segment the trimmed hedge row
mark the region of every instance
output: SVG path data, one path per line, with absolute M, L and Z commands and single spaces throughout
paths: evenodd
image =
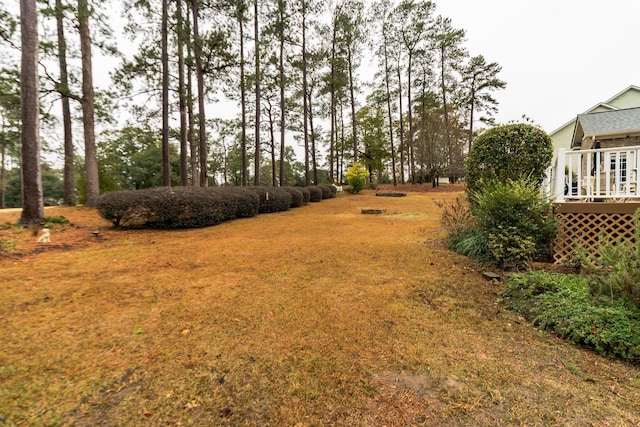
M 97 202 L 97 208 L 100 215 L 118 227 L 139 228 L 160 228 L 164 229 L 187 228 L 196 228 L 214 225 L 237 218 L 247 218 L 262 213 L 280 212 L 305 205 L 310 201 L 320 201 L 329 189 L 322 190 L 319 185 L 306 188 L 290 187 L 257 187 L 163 187 L 140 190 L 129 190 L 113 192 L 102 195 Z

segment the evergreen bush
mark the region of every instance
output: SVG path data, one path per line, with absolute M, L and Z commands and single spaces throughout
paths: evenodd
M 211 190 L 219 193 L 227 199 L 227 203 L 233 204 L 235 212 L 235 218 L 247 218 L 257 215 L 260 207 L 260 196 L 255 192 L 246 187 L 210 187 Z
M 309 204 L 311 196 L 309 191 L 307 188 L 303 187 L 294 187 L 297 189 L 302 193 L 303 197 L 303 204 L 305 205 Z
M 254 186 L 256 187 L 247 187 L 251 190 L 257 193 L 260 198 L 260 204 L 259 213 L 269 213 L 286 211 L 290 208 L 292 201 L 292 195 L 287 191 L 280 187 Z
M 286 186 L 284 187 L 279 187 L 281 188 L 285 191 L 292 195 L 291 206 L 289 207 L 293 208 L 300 207 L 304 205 L 304 199 L 302 191 L 299 188 Z
M 309 191 L 310 195 L 310 202 L 320 202 L 322 199 L 322 190 L 319 188 L 315 186 L 311 186 L 307 187 L 304 187 Z
M 479 231 L 486 233 L 490 259 L 496 265 L 514 264 L 522 266 L 535 259 L 547 259 L 551 254 L 551 240 L 555 236 L 556 226 L 553 216 L 550 202 L 529 179 L 509 180 L 503 181 L 496 181 L 478 191 L 470 193 L 471 205 L 471 210 L 477 222 Z
M 323 199 L 323 200 L 331 198 L 331 190 L 328 185 L 315 185 L 314 187 L 319 189 L 320 190 L 322 194 L 321 199 Z
M 486 131 L 476 138 L 466 161 L 466 168 L 465 179 L 467 193 L 473 193 L 479 191 L 485 186 L 497 181 L 503 182 L 528 177 L 536 188 L 540 187 L 553 156 L 553 147 L 551 138 L 541 129 L 533 125 L 520 123 L 497 126 Z

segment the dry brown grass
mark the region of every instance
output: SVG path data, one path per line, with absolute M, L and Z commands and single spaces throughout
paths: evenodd
M 51 245 L 36 245 L 34 235 L 0 231 L 0 238 L 12 238 L 21 251 L 0 253 L 0 420 L 10 425 L 213 425 L 288 426 L 531 425 L 639 425 L 640 380 L 638 367 L 606 359 L 535 330 L 496 303 L 500 286 L 483 280 L 480 267 L 446 249 L 437 200 L 453 200 L 459 192 L 411 192 L 405 198 L 381 198 L 369 191 L 357 196 L 346 195 L 286 212 L 233 221 L 205 229 L 176 231 L 118 231 L 99 219 L 93 210 L 81 208 L 54 208 L 46 215 L 65 215 L 75 226 L 53 232 Z M 385 215 L 361 215 L 365 207 L 387 208 Z M 18 213 L 0 213 L 0 223 L 16 220 Z

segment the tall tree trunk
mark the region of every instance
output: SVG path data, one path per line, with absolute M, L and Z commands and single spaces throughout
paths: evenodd
M 22 125 L 21 140 L 21 175 L 23 195 L 23 200 L 20 224 L 29 225 L 40 223 L 44 217 L 43 200 L 43 194 L 40 165 L 39 103 L 38 82 L 38 28 L 36 0 L 20 0 L 21 24 L 21 71 L 20 76 L 21 98 L 21 121 Z
M 303 121 L 304 143 L 305 157 L 304 155 L 305 171 L 305 183 L 308 187 L 310 184 L 309 157 L 309 146 L 308 123 L 308 111 L 307 98 L 308 84 L 307 80 L 306 37 L 306 9 L 302 16 L 302 56 L 303 100 Z
M 337 31 L 337 27 L 334 21 L 333 28 L 331 54 L 331 71 L 330 94 L 330 136 L 329 159 L 329 163 L 330 167 L 329 176 L 332 183 L 336 182 L 335 178 L 334 163 L 333 164 L 334 156 L 334 150 L 337 130 L 335 124 L 337 123 L 336 118 L 336 86 L 335 82 L 336 74 L 336 53 Z
M 206 133 L 205 95 L 204 90 L 204 79 L 201 55 L 202 49 L 198 26 L 198 0 L 192 0 L 192 13 L 194 41 L 194 53 L 196 68 L 196 74 L 198 90 L 199 132 L 199 145 L 198 145 L 200 174 L 199 183 L 201 187 L 208 187 L 207 170 L 207 156 Z
M 162 0 L 161 35 L 162 40 L 161 43 L 162 81 L 162 161 L 163 185 L 167 187 L 171 184 L 169 156 L 169 71 L 168 48 L 168 0 Z
M 387 41 L 385 36 L 384 43 L 385 43 L 384 50 L 385 83 L 386 88 L 387 106 L 387 110 L 389 126 L 390 148 L 392 164 L 392 177 L 393 185 L 396 186 L 397 184 L 396 171 L 396 158 L 394 146 L 393 131 L 393 123 L 391 103 L 390 78 L 388 60 Z
M 278 34 L 280 46 L 279 53 L 279 78 L 280 100 L 280 153 L 279 176 L 279 185 L 282 186 L 285 182 L 284 170 L 285 156 L 285 121 L 286 117 L 285 112 L 285 105 L 286 101 L 285 96 L 284 53 L 285 42 L 284 31 L 284 11 L 285 4 L 283 0 L 278 0 L 279 16 L 279 20 L 280 24 L 278 28 Z
M 180 181 L 182 186 L 188 186 L 188 140 L 187 119 L 186 104 L 185 81 L 185 70 L 184 41 L 185 31 L 182 12 L 182 0 L 176 0 L 177 37 L 178 61 L 178 81 L 179 103 L 180 127 Z
M 200 187 L 200 179 L 198 153 L 198 145 L 195 140 L 195 126 L 194 107 L 193 102 L 194 98 L 193 89 L 193 44 L 191 34 L 191 29 L 189 13 L 185 14 L 185 33 L 187 36 L 186 40 L 187 56 L 189 60 L 187 64 L 187 83 L 186 87 L 187 119 L 187 137 L 190 154 L 190 161 L 192 186 L 196 187 Z
M 78 10 L 80 41 L 82 58 L 82 90 L 83 94 L 82 99 L 83 124 L 85 147 L 86 198 L 85 206 L 95 207 L 99 193 L 99 173 L 97 157 L 95 130 L 94 93 L 92 67 L 91 40 L 89 26 L 89 18 L 90 12 L 87 0 L 78 0 Z
M 445 137 L 447 153 L 450 171 L 452 172 L 453 162 L 453 153 L 451 141 L 449 120 L 448 113 L 448 106 L 446 94 L 445 67 L 445 49 L 443 46 L 440 53 L 441 77 L 441 89 L 443 104 L 443 109 L 445 129 Z
M 319 185 L 318 174 L 316 156 L 316 137 L 313 124 L 313 118 L 312 95 L 310 90 L 308 103 L 309 111 L 309 119 L 311 142 L 311 160 L 313 177 L 313 181 L 315 185 Z
M 408 140 L 409 158 L 409 165 L 411 181 L 412 184 L 416 184 L 415 168 L 414 145 L 413 137 L 414 137 L 413 125 L 412 108 L 412 101 L 411 92 L 412 84 L 411 80 L 412 74 L 412 52 L 409 52 L 408 60 L 407 77 L 407 93 L 409 132 Z
M 244 50 L 244 29 L 243 16 L 239 17 L 240 57 L 240 79 L 241 101 L 241 165 L 242 169 L 241 178 L 241 185 L 246 187 L 248 183 L 247 168 L 248 168 L 247 161 L 247 134 L 246 130 L 247 126 L 246 99 L 246 92 Z
M 74 159 L 74 150 L 72 132 L 72 125 L 69 92 L 68 72 L 67 68 L 66 53 L 67 49 L 64 31 L 64 12 L 62 0 L 56 0 L 55 5 L 56 20 L 57 26 L 58 54 L 60 73 L 60 81 L 58 91 L 61 95 L 63 126 L 64 150 L 63 193 L 63 204 L 67 206 L 75 206 L 75 182 Z
M 399 131 L 400 143 L 399 147 L 400 155 L 400 174 L 401 184 L 405 184 L 404 165 L 405 150 L 404 129 L 403 117 L 402 90 L 400 61 L 398 58 L 398 66 L 397 71 L 399 94 L 398 93 L 399 105 Z
M 260 115 L 261 111 L 260 86 L 260 70 L 259 27 L 258 4 L 258 0 L 254 0 L 254 29 L 255 51 L 255 111 L 255 146 L 254 185 L 260 185 L 260 163 L 261 159 L 260 140 Z
M 473 88 L 470 95 L 470 118 L 468 136 L 468 153 L 470 153 L 472 145 L 473 139 L 473 122 L 474 118 L 475 100 L 476 94 Z M 475 80 L 470 87 L 475 88 Z
M 276 158 L 275 128 L 273 113 L 273 108 L 271 104 L 270 100 L 268 100 L 268 107 L 267 111 L 269 123 L 270 140 L 271 156 L 271 164 L 272 182 L 272 186 L 276 187 L 277 183 Z
M 353 145 L 353 159 L 354 163 L 358 161 L 358 151 L 357 130 L 356 109 L 355 104 L 354 81 L 353 82 L 352 57 L 351 46 L 347 46 L 347 54 L 349 81 L 349 85 L 351 108 L 352 133 Z
M 6 144 L 2 143 L 0 146 L 0 179 L 0 209 L 6 208 L 6 191 L 5 187 L 6 177 L 6 170 L 5 166 L 6 158 Z M 3 124 L 3 133 L 4 131 L 4 122 Z

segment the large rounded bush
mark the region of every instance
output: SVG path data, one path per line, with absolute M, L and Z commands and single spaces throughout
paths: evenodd
M 553 154 L 552 140 L 544 131 L 537 127 L 529 124 L 509 124 L 494 127 L 479 135 L 475 141 L 466 162 L 466 171 L 465 178 L 467 192 L 473 193 L 496 181 L 502 182 L 523 178 L 527 178 L 538 187 L 543 181 L 546 170 L 550 165 Z
M 320 202 L 322 199 L 322 190 L 316 186 L 308 186 L 310 187 L 305 187 L 308 191 L 310 195 L 310 202 Z
M 251 190 L 257 193 L 260 197 L 260 204 L 259 213 L 269 213 L 286 211 L 290 208 L 292 200 L 292 195 L 287 191 L 280 187 L 254 186 L 256 187 L 247 187 Z
M 291 206 L 289 207 L 293 208 L 300 207 L 304 205 L 304 199 L 302 191 L 298 188 L 285 186 L 283 187 L 279 187 L 283 190 L 287 192 L 292 195 Z

